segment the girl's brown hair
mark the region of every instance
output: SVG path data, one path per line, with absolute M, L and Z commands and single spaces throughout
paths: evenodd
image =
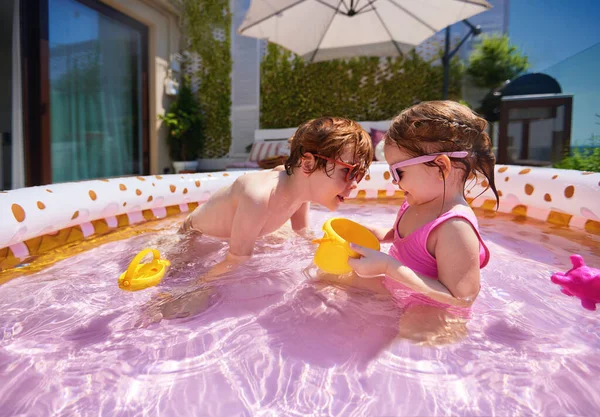
M 480 117 L 467 107 L 453 101 L 429 101 L 417 104 L 403 111 L 393 119 L 390 127 L 386 134 L 386 144 L 395 144 L 414 157 L 439 152 L 468 151 L 470 156 L 463 158 L 451 158 L 452 162 L 462 164 L 465 170 L 464 183 L 471 174 L 475 175 L 479 172 L 484 175 L 496 198 L 497 205 L 500 203 L 494 180 L 494 170 L 496 159 L 492 149 L 492 143 L 486 130 L 488 124 L 486 120 Z M 436 166 L 435 162 L 428 162 L 428 166 Z
M 310 120 L 300 125 L 294 134 L 289 140 L 290 148 L 290 155 L 284 165 L 287 173 L 291 175 L 294 169 L 301 165 L 302 158 L 305 153 L 318 154 L 332 159 L 337 160 L 344 151 L 347 146 L 351 146 L 354 153 L 354 161 L 361 164 L 361 169 L 367 170 L 373 158 L 373 148 L 370 136 L 359 124 L 352 120 L 338 117 L 324 117 Z M 329 170 L 327 170 L 328 161 L 317 157 L 310 173 L 322 168 L 330 176 L 334 169 L 331 165 Z

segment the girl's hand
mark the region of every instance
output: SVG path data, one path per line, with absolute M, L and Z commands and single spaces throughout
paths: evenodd
M 352 249 L 361 255 L 359 259 L 351 258 L 347 261 L 351 268 L 352 267 L 357 274 L 362 277 L 374 277 L 386 274 L 392 259 L 389 255 L 376 250 L 369 249 L 355 244 L 351 244 Z

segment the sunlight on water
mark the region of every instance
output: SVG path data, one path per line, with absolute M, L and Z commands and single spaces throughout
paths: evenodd
M 242 268 L 211 283 L 198 286 L 193 283 L 227 251 L 225 242 L 205 237 L 197 239 L 176 235 L 179 219 L 160 222 L 154 230 L 119 241 L 111 241 L 0 286 L 0 415 L 54 416 L 235 416 L 384 416 L 531 416 L 595 416 L 600 408 L 599 313 L 584 310 L 576 298 L 567 297 L 549 280 L 552 271 L 570 269 L 569 254 L 580 253 L 589 265 L 600 265 L 599 238 L 531 223 L 521 223 L 500 216 L 480 219 L 482 234 L 493 255 L 482 275 L 482 291 L 470 314 L 459 318 L 428 304 L 401 305 L 386 292 L 343 285 L 351 280 L 320 277 L 312 264 L 313 244 L 287 231 L 260 240 L 255 257 Z M 173 264 L 160 286 L 133 293 L 119 290 L 116 279 L 137 252 L 146 247 L 157 247 Z M 370 204 L 365 206 L 347 205 L 336 214 L 364 223 L 391 226 L 398 206 Z M 311 224 L 316 233 L 331 213 L 313 208 Z

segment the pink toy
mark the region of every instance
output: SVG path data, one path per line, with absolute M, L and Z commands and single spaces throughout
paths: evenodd
M 570 296 L 575 296 L 581 299 L 581 303 L 583 307 L 589 310 L 596 310 L 596 303 L 600 303 L 600 271 L 599 269 L 586 266 L 583 259 L 580 255 L 570 255 L 573 268 L 565 273 L 559 272 L 552 275 L 551 280 L 554 284 L 559 284 L 562 288 L 563 293 Z

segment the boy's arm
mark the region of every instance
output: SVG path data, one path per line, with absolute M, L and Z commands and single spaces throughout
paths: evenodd
M 309 221 L 308 220 L 309 215 L 310 203 L 304 202 L 300 207 L 290 218 L 293 231 L 298 231 L 304 229 L 308 226 Z
M 231 231 L 229 243 L 229 250 L 224 260 L 213 266 L 202 278 L 209 279 L 214 278 L 224 273 L 232 270 L 242 263 L 249 259 L 252 255 L 255 243 L 267 219 L 268 207 L 268 200 L 260 198 L 260 196 L 247 195 L 243 194 L 239 199 L 237 209 L 231 227 Z
M 259 195 L 250 195 L 244 194 L 239 199 L 236 212 L 234 216 L 231 228 L 229 254 L 235 257 L 243 257 L 250 258 L 253 252 L 255 242 L 259 236 L 267 220 L 268 208 L 268 198 L 264 198 Z

